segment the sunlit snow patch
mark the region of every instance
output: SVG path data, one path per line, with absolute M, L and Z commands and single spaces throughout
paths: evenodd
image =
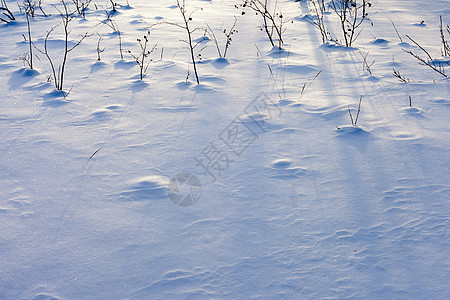
M 281 71 L 286 71 L 294 74 L 305 75 L 310 74 L 312 73 L 317 74 L 320 70 L 314 66 L 310 65 L 294 64 L 274 64 L 273 67 Z

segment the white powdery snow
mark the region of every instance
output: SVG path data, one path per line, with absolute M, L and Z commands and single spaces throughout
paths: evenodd
M 444 64 L 450 59 L 441 56 L 439 17 L 450 24 L 448 1 L 372 1 L 368 22 L 350 50 L 330 42 L 323 44 L 318 30 L 309 21 L 311 1 L 279 0 L 278 5 L 286 21 L 283 50 L 272 47 L 261 27 L 261 17 L 249 9 L 235 8 L 244 1 L 186 0 L 189 11 L 195 10 L 191 26 L 214 29 L 222 52 L 226 40 L 222 29 L 229 29 L 238 18 L 226 59 L 219 57 L 213 40 L 203 38 L 205 30 L 194 31 L 200 84 L 197 85 L 184 30 L 172 23 L 182 24 L 182 17 L 175 1 L 120 1 L 111 22 L 105 21 L 112 4 L 107 1 L 92 1 L 84 17 L 76 16 L 70 23 L 69 47 L 74 46 L 82 34 L 91 34 L 68 55 L 63 93 L 56 90 L 49 61 L 33 47 L 35 70 L 31 70 L 16 59 L 28 51 L 26 18 L 14 1 L 6 1 L 17 19 L 9 24 L 0 21 L 0 299 L 450 299 L 450 178 L 450 108 L 450 81 L 401 49 L 427 57 L 406 35 L 411 37 L 433 55 L 432 62 Z M 47 18 L 38 9 L 30 20 L 32 40 L 42 51 L 47 31 L 61 21 L 50 1 L 42 1 Z M 139 42 L 150 31 L 148 47 L 158 46 L 148 57 L 148 74 L 139 81 L 139 67 L 128 52 L 139 53 Z M 60 63 L 64 47 L 63 28 L 60 24 L 47 42 L 55 65 Z M 356 118 L 360 98 L 362 107 L 355 126 L 350 121 Z M 395 68 L 407 82 L 402 82 L 392 74 Z M 328 24 L 339 39 L 339 27 Z M 371 66 L 369 72 L 363 63 L 364 55 Z M 96 61 L 99 48 L 102 61 Z M 119 33 L 105 23 L 118 27 Z M 123 59 L 118 48 L 122 43 Z

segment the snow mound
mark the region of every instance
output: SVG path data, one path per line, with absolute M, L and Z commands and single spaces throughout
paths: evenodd
M 388 46 L 389 42 L 388 40 L 380 38 L 378 38 L 371 42 L 374 46 L 375 45 L 379 46 L 384 47 Z
M 128 185 L 129 185 L 128 189 L 120 193 L 120 197 L 130 201 L 153 200 L 158 200 L 167 196 L 167 189 L 168 179 L 164 177 L 156 175 L 142 177 L 131 180 Z
M 369 137 L 373 135 L 371 132 L 359 126 L 345 125 L 337 127 L 336 132 L 337 136 L 350 136 Z
M 307 170 L 304 168 L 293 166 L 293 162 L 291 159 L 285 158 L 281 158 L 283 159 L 277 159 L 273 161 L 272 161 L 271 165 L 268 169 L 269 176 L 272 178 L 276 178 L 285 180 L 294 179 L 306 174 Z
M 423 112 L 420 108 L 414 107 L 403 107 L 402 110 L 403 114 L 410 116 L 423 117 L 424 117 Z

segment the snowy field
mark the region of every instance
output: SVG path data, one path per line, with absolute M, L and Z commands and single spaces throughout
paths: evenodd
M 263 18 L 241 0 L 186 0 L 186 20 L 190 27 L 194 59 L 200 81 L 197 85 L 184 19 L 176 0 L 118 0 L 116 5 L 107 0 L 77 1 L 89 5 L 83 13 L 76 12 L 75 2 L 67 1 L 69 16 L 66 61 L 63 82 L 59 82 L 66 45 L 64 31 L 64 6 L 55 0 L 34 1 L 34 17 L 22 1 L 5 1 L 15 21 L 2 9 L 0 15 L 0 78 L 0 299 L 450 299 L 450 79 L 450 59 L 440 33 L 441 15 L 443 39 L 450 42 L 450 3 L 446 0 L 374 0 L 367 7 L 368 18 L 357 28 L 352 46 L 346 48 L 337 13 L 330 6 L 334 1 L 324 1 L 323 21 L 328 31 L 324 44 L 314 7 L 322 1 L 270 0 L 268 13 L 281 28 L 283 42 L 281 50 L 276 28 L 271 27 L 274 48 L 265 31 Z M 140 80 L 140 67 L 133 55 L 142 63 L 144 78 Z M 224 52 L 228 33 L 231 39 L 224 59 Z M 144 62 L 138 38 L 146 49 Z M 33 56 L 33 70 L 28 66 Z

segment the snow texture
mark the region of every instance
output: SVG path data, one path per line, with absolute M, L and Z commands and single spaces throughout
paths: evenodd
M 309 21 L 311 1 L 278 0 L 285 21 L 283 50 L 272 46 L 260 27 L 263 19 L 248 8 L 234 7 L 243 1 L 187 0 L 187 10 L 192 13 L 191 28 L 210 26 L 222 49 L 227 41 L 222 29 L 229 29 L 237 16 L 236 28 L 226 58 L 220 58 L 212 38 L 199 29 L 193 33 L 200 84 L 196 83 L 185 31 L 172 23 L 183 24 L 176 1 L 121 0 L 111 18 L 118 30 L 112 29 L 104 11 L 113 12 L 110 1 L 92 1 L 84 18 L 76 14 L 70 23 L 69 48 L 75 45 L 82 34 L 91 34 L 68 55 L 63 92 L 56 90 L 48 60 L 34 48 L 34 71 L 17 59 L 29 50 L 26 17 L 14 1 L 6 1 L 17 19 L 10 23 L 0 22 L 0 299 L 450 299 L 450 118 L 450 81 L 401 49 L 427 56 L 404 35 L 410 35 L 450 72 L 449 57 L 441 57 L 439 15 L 445 24 L 450 23 L 448 0 L 372 1 L 368 21 L 351 49 L 330 41 L 322 45 L 320 33 Z M 32 41 L 41 50 L 48 30 L 62 21 L 51 1 L 42 1 L 46 18 L 39 9 L 30 21 Z M 146 58 L 149 63 L 147 75 L 139 80 L 139 67 L 127 50 L 139 54 L 139 42 L 150 31 L 148 46 L 157 48 Z M 47 42 L 56 67 L 61 62 L 64 46 L 63 26 L 57 26 Z M 326 15 L 329 29 L 339 38 L 339 29 L 331 13 Z M 408 81 L 403 83 L 393 76 L 393 67 Z M 364 67 L 362 55 L 367 55 L 368 63 L 374 62 L 369 71 Z M 356 118 L 360 96 L 361 108 L 356 126 L 349 117 Z M 101 61 L 97 60 L 99 36 Z

